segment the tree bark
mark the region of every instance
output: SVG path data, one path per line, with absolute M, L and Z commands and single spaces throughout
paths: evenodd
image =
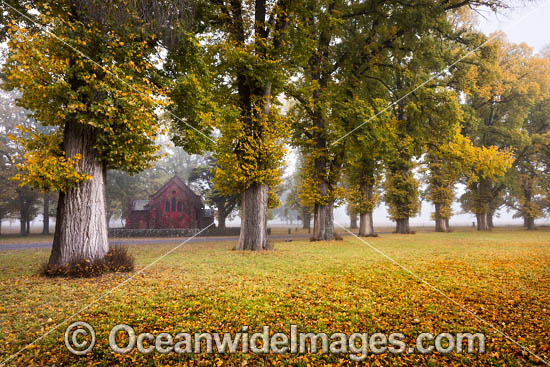
M 359 231 L 359 236 L 368 237 L 373 237 L 377 236 L 374 231 L 373 220 L 373 215 L 372 210 L 368 212 L 360 213 L 359 218 L 360 216 Z M 361 187 L 361 195 L 363 200 L 367 201 L 372 201 L 373 197 L 373 188 L 372 184 L 363 184 Z
M 523 226 L 526 228 L 528 228 L 529 224 L 528 218 L 524 216 L 523 219 Z
M 484 230 L 489 230 L 489 228 L 487 218 L 488 217 L 486 212 L 484 213 L 482 213 L 476 214 L 477 222 L 477 230 L 481 231 Z
M 449 218 L 445 218 L 445 222 L 446 230 L 449 231 L 450 231 L 450 223 L 449 225 L 450 220 Z
M 102 258 L 107 252 L 109 248 L 107 234 L 105 195 L 106 167 L 93 147 L 95 142 L 95 135 L 92 127 L 79 125 L 75 123 L 70 123 L 65 126 L 64 135 L 64 149 L 67 156 L 72 157 L 76 154 L 80 154 L 81 158 L 78 163 L 78 170 L 92 176 L 90 180 L 78 183 L 74 188 L 60 193 L 56 218 L 56 225 L 51 255 L 49 260 L 49 264 L 63 265 L 83 259 L 94 260 Z
M 441 217 L 441 204 L 437 203 L 435 203 L 435 232 L 446 232 L 447 230 L 447 226 L 446 219 Z
M 333 208 L 333 203 L 331 200 L 327 205 L 316 204 L 314 208 L 314 226 L 312 240 L 315 241 L 330 241 L 335 239 L 334 227 Z
M 535 218 L 533 217 L 526 217 L 527 226 L 527 230 L 536 230 L 535 222 Z
M 45 193 L 44 196 L 43 201 L 44 199 L 43 208 L 43 227 L 42 234 L 45 235 L 49 235 L 49 214 L 50 216 L 49 209 L 49 204 L 50 198 L 49 193 Z
M 401 218 L 403 219 L 398 219 L 396 222 L 396 229 L 395 233 L 402 234 L 409 234 L 410 232 L 409 218 Z
M 333 209 L 333 203 L 329 202 L 328 204 L 324 205 L 316 204 L 314 210 L 314 221 L 313 240 L 319 241 L 324 240 L 329 241 L 335 239 L 334 232 Z
M 26 221 L 26 234 L 29 235 L 30 233 L 30 222 L 31 222 L 28 218 Z
M 241 212 L 241 227 L 239 241 L 237 250 L 259 251 L 272 249 L 267 238 L 267 211 L 269 187 L 267 185 L 253 184 L 242 193 Z
M 374 233 L 373 218 L 372 212 L 367 212 L 365 213 L 360 213 L 359 233 L 358 235 L 362 237 L 375 237 L 377 236 L 375 232 Z

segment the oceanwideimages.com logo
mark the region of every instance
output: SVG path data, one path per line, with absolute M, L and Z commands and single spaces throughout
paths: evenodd
M 352 361 L 363 361 L 371 354 L 391 353 L 395 354 L 410 353 L 428 354 L 433 353 L 485 353 L 485 335 L 480 333 L 442 333 L 435 335 L 428 333 L 421 333 L 415 339 L 414 346 L 407 345 L 405 334 L 397 332 L 388 335 L 381 333 L 354 333 L 350 334 L 340 333 L 326 334 L 328 333 L 300 332 L 297 325 L 290 325 L 290 333 L 272 332 L 270 326 L 263 326 L 261 332 L 251 333 L 248 326 L 243 326 L 239 333 L 188 333 L 182 332 L 175 334 L 164 332 L 155 335 L 149 332 L 137 333 L 133 327 L 125 324 L 119 324 L 111 329 L 108 340 L 110 349 L 117 354 L 126 354 L 136 350 L 140 353 L 147 354 L 155 351 L 161 354 L 180 353 L 245 353 L 266 354 L 270 353 L 281 354 L 289 353 L 294 354 L 316 353 L 347 354 Z M 96 343 L 95 331 L 89 324 L 80 321 L 69 325 L 65 333 L 65 345 L 72 354 L 82 355 L 91 351 Z

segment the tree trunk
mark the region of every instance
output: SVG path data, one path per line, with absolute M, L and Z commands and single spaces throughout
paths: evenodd
M 396 222 L 396 229 L 395 233 L 402 234 L 409 234 L 410 232 L 409 218 L 401 218 L 403 219 L 398 219 Z
M 487 214 L 487 224 L 488 228 L 494 228 L 493 219 L 494 212 L 490 212 L 488 213 Z
M 31 221 L 27 219 L 26 222 L 26 234 L 29 235 L 30 233 L 30 223 Z
M 45 193 L 44 196 L 43 201 L 44 199 L 43 208 L 43 227 L 42 234 L 45 235 L 49 235 L 49 207 L 49 202 L 50 200 L 49 193 Z
M 356 229 L 358 228 L 357 219 L 357 215 L 350 215 L 350 229 Z
M 373 220 L 373 215 L 372 211 L 368 211 L 370 212 L 360 213 L 359 236 L 369 237 L 373 237 L 377 236 L 374 231 Z M 361 187 L 361 194 L 362 200 L 367 202 L 372 201 L 373 197 L 373 186 L 368 184 L 363 184 Z
M 441 218 L 441 204 L 437 203 L 435 203 L 435 232 L 446 232 L 447 230 L 447 224 L 445 218 Z
M 25 236 L 28 234 L 26 224 L 27 215 L 27 211 L 23 194 L 20 190 L 18 193 L 19 209 L 20 231 L 20 236 Z
M 49 263 L 61 265 L 84 259 L 93 260 L 103 258 L 109 249 L 107 234 L 105 195 L 106 167 L 93 147 L 95 140 L 95 136 L 91 127 L 71 123 L 65 126 L 64 135 L 64 149 L 67 156 L 72 157 L 76 154 L 80 154 L 81 158 L 78 163 L 78 170 L 92 176 L 90 180 L 78 183 L 74 188 L 60 193 L 58 203 L 54 238 Z
M 374 231 L 373 221 L 373 217 L 372 212 L 366 212 L 368 213 L 364 213 L 360 214 L 359 233 L 358 235 L 362 237 L 375 237 L 377 236 Z
M 218 216 L 217 214 L 218 224 L 218 228 L 225 229 L 226 227 L 226 216 L 222 211 L 218 210 Z
M 266 185 L 253 184 L 242 193 L 241 214 L 241 226 L 239 242 L 237 249 L 240 250 L 259 251 L 272 249 L 267 238 L 267 211 L 269 187 Z
M 523 226 L 526 228 L 528 228 L 529 224 L 529 222 L 528 218 L 524 216 L 523 219 Z
M 316 204 L 314 208 L 314 226 L 312 240 L 315 241 L 330 241 L 335 239 L 334 227 L 333 208 L 333 202 L 331 201 L 326 205 Z
M 489 230 L 488 222 L 487 219 L 488 217 L 486 212 L 484 213 L 480 213 L 476 215 L 477 221 L 477 230 L 481 231 L 482 230 Z
M 311 214 L 308 208 L 304 207 L 302 209 L 302 215 L 303 229 L 307 229 L 309 230 L 311 226 Z
M 22 218 L 20 218 L 20 234 L 21 236 L 25 236 L 26 234 L 26 227 L 25 220 Z
M 528 230 L 534 230 L 536 229 L 535 222 L 535 218 L 533 217 L 526 217 L 527 227 Z
M 449 231 L 450 231 L 450 220 L 449 218 L 445 218 L 445 222 L 446 230 Z

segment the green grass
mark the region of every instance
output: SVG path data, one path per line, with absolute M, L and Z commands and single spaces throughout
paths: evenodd
M 123 356 L 112 353 L 107 345 L 109 329 L 120 323 L 132 325 L 137 332 L 238 332 L 246 324 L 253 331 L 261 331 L 261 325 L 270 325 L 272 332 L 289 332 L 289 324 L 298 324 L 300 331 L 385 333 L 402 332 L 409 337 L 408 344 L 414 345 L 414 337 L 421 332 L 484 332 L 487 336 L 487 353 L 480 355 L 457 354 L 441 355 L 389 354 L 368 356 L 367 361 L 374 365 L 408 365 L 521 366 L 542 364 L 458 307 L 358 240 L 347 236 L 343 241 L 321 243 L 293 241 L 275 244 L 276 251 L 256 254 L 231 251 L 235 244 L 230 242 L 188 244 L 166 257 L 74 318 L 89 322 L 97 332 L 97 344 L 91 354 L 80 358 L 70 355 L 64 347 L 63 336 L 67 323 L 16 357 L 11 363 L 19 365 L 232 365 L 353 365 L 347 355 L 289 354 L 264 356 L 251 354 L 219 355 L 159 354 L 155 352 L 146 356 L 134 352 Z M 470 231 L 441 234 L 424 232 L 413 235 L 388 235 L 367 239 L 369 243 L 529 349 L 546 359 L 550 357 L 549 339 L 550 335 L 550 231 L 497 230 L 485 233 Z M 46 279 L 36 275 L 39 264 L 47 260 L 50 250 L 34 249 L 0 252 L 0 362 L 132 274 L 111 274 L 95 279 Z M 136 258 L 138 271 L 172 248 L 172 245 L 130 246 L 130 251 Z

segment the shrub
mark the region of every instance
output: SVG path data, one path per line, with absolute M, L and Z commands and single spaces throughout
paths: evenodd
M 107 270 L 113 272 L 130 272 L 134 270 L 134 258 L 128 254 L 128 248 L 124 246 L 111 246 L 108 252 L 105 256 L 103 260 L 108 268 Z

